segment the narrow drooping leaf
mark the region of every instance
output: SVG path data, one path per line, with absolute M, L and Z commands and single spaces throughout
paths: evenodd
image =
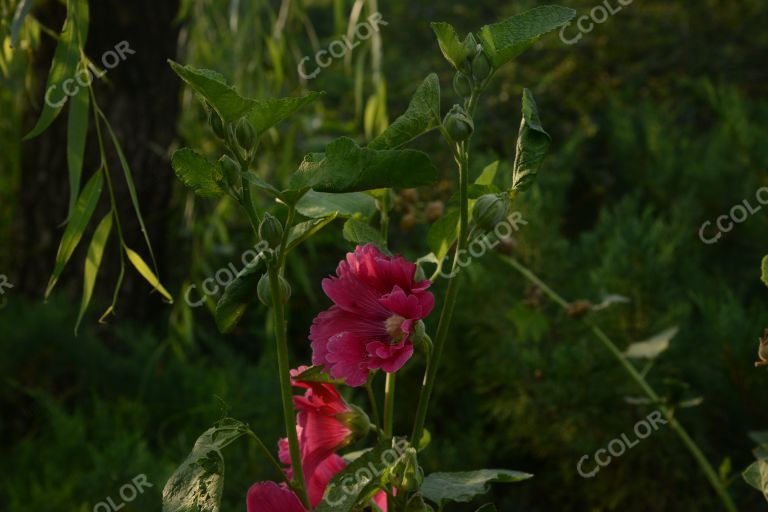
M 350 512 L 356 505 L 368 502 L 382 485 L 383 480 L 391 470 L 401 459 L 409 445 L 402 439 L 393 439 L 391 445 L 382 444 L 364 453 L 353 461 L 343 470 L 334 476 L 326 488 L 323 500 L 318 505 L 315 509 L 316 512 Z
M 345 222 L 343 230 L 343 235 L 346 240 L 356 245 L 364 245 L 371 243 L 382 249 L 386 248 L 386 242 L 380 231 L 376 229 L 366 222 L 352 218 Z
M 516 57 L 548 33 L 560 28 L 571 20 L 576 14 L 575 10 L 554 5 L 547 5 L 534 8 L 519 15 L 511 17 L 501 22 L 482 27 L 480 34 L 480 41 L 486 53 L 491 59 L 493 65 L 496 69 Z
M 357 216 L 364 218 L 370 218 L 376 211 L 376 201 L 372 196 L 366 193 L 358 192 L 339 194 L 326 193 L 309 190 L 299 201 L 296 206 L 297 212 L 306 217 L 313 218 L 318 218 L 325 217 L 331 214 L 335 214 L 339 217 L 346 218 Z
M 198 438 L 191 452 L 183 463 L 176 469 L 162 490 L 163 512 L 221 512 L 220 506 L 223 488 L 225 467 L 222 450 L 249 432 L 247 425 L 231 418 L 225 418 Z
M 86 184 L 77 201 L 74 209 L 69 219 L 58 249 L 55 265 L 44 296 L 48 298 L 66 265 L 80 241 L 100 198 L 103 187 L 103 172 L 99 169 Z
M 159 279 L 142 258 L 139 254 L 127 247 L 125 247 L 126 254 L 130 262 L 152 287 L 160 293 L 168 302 L 173 303 L 173 296 L 166 290 L 160 282 Z
M 323 217 L 309 220 L 298 224 L 292 227 L 288 237 L 288 241 L 286 247 L 286 251 L 289 252 L 321 230 L 336 218 L 336 213 L 335 212 Z
M 547 153 L 551 142 L 550 136 L 542 127 L 536 103 L 530 90 L 526 88 L 523 92 L 522 109 L 522 118 L 516 148 L 516 153 L 513 170 L 512 188 L 522 190 L 527 188 L 532 184 Z
M 441 50 L 445 58 L 452 64 L 455 69 L 460 69 L 467 59 L 469 55 L 470 50 L 467 45 L 467 40 L 460 40 L 453 26 L 448 23 L 442 22 L 432 22 L 431 26 L 437 38 Z
M 71 215 L 80 189 L 84 155 L 86 144 L 90 98 L 89 89 L 81 87 L 75 96 L 71 98 L 69 106 L 67 134 L 67 160 L 70 191 L 70 198 L 68 215 Z
M 174 152 L 172 157 L 171 164 L 177 177 L 187 186 L 191 188 L 199 195 L 205 197 L 217 197 L 223 194 L 224 190 L 221 185 L 223 178 L 223 173 L 219 166 L 210 162 L 204 157 L 193 150 L 189 148 L 183 148 Z
M 257 298 L 257 286 L 263 272 L 264 264 L 263 258 L 251 259 L 251 263 L 238 272 L 233 281 L 227 285 L 217 304 L 215 314 L 215 320 L 220 333 L 228 333 L 239 323 L 247 309 Z
M 422 494 L 431 501 L 440 506 L 447 502 L 468 502 L 476 497 L 487 493 L 490 489 L 490 483 L 512 483 L 522 481 L 534 476 L 524 472 L 496 469 L 485 469 L 475 471 L 444 473 L 432 473 L 424 479 L 421 489 Z
M 17 44 L 21 28 L 32 6 L 32 0 L 20 0 L 14 13 L 11 24 L 11 47 L 15 48 Z
M 75 328 L 75 334 L 77 335 L 80 324 L 89 305 L 107 241 L 111 231 L 113 214 L 111 210 L 105 216 L 98 225 L 93 235 L 86 258 L 84 268 L 84 273 L 83 292 L 81 300 L 81 304 Z
M 89 9 L 87 0 L 67 0 L 67 16 L 61 33 L 50 69 L 46 86 L 43 109 L 34 128 L 23 139 L 28 140 L 37 136 L 44 132 L 56 118 L 61 111 L 68 98 L 62 86 L 65 80 L 74 79 L 81 56 L 81 50 L 85 45 L 87 38 L 89 22 Z
M 305 157 L 299 169 L 291 178 L 291 188 L 298 190 L 309 188 L 322 192 L 342 193 L 394 187 L 403 188 L 410 188 L 434 184 L 437 180 L 437 170 L 425 153 L 413 150 L 376 150 L 368 148 L 362 148 L 350 138 L 343 137 L 327 145 L 326 153 L 313 153 Z
M 424 80 L 414 94 L 405 113 L 399 117 L 382 133 L 369 143 L 368 147 L 374 149 L 395 149 L 423 134 L 441 125 L 440 102 L 440 89 L 438 77 L 433 73 Z

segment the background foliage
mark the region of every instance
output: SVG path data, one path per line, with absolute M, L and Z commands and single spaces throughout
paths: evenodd
M 654 386 L 685 398 L 704 397 L 701 406 L 678 410 L 679 418 L 723 473 L 736 475 L 752 461 L 748 432 L 768 427 L 763 371 L 752 368 L 757 337 L 765 326 L 768 294 L 758 278 L 768 223 L 763 209 L 711 246 L 699 241 L 698 228 L 768 185 L 768 77 L 763 62 L 768 46 L 768 6 L 760 0 L 676 2 L 636 1 L 569 47 L 553 36 L 499 73 L 482 109 L 484 131 L 475 137 L 474 175 L 497 157 L 509 167 L 519 120 L 519 96 L 523 85 L 532 88 L 554 145 L 534 189 L 514 205 L 529 222 L 506 249 L 528 264 L 570 300 L 600 301 L 605 294 L 620 294 L 631 299 L 597 314 L 597 321 L 622 345 L 646 338 L 674 324 L 681 329 L 650 374 Z M 20 191 L 34 185 L 23 177 L 38 142 L 19 142 L 35 121 L 47 69 L 47 37 L 35 22 L 26 23 L 19 49 L 10 50 L 7 32 L 16 1 L 2 0 L 3 31 L 0 133 L 0 269 L 15 285 L 0 312 L 0 408 L 1 471 L 0 500 L 10 512 L 58 508 L 85 512 L 142 472 L 155 487 L 123 511 L 159 510 L 159 490 L 199 433 L 226 412 L 245 420 L 268 441 L 279 437 L 279 402 L 266 309 L 257 309 L 229 337 L 218 335 L 208 307 L 190 308 L 182 299 L 184 290 L 234 261 L 252 244 L 247 223 L 230 200 L 200 201 L 176 183 L 166 157 L 178 145 L 215 149 L 203 112 L 188 89 L 163 89 L 164 101 L 181 103 L 177 117 L 154 119 L 176 135 L 169 146 L 138 138 L 166 162 L 156 169 L 133 166 L 142 195 L 157 182 L 174 187 L 166 199 L 144 206 L 159 253 L 161 277 L 178 300 L 168 307 L 140 281 L 126 287 L 117 317 L 104 327 L 90 314 L 76 339 L 72 334 L 80 291 L 80 262 L 68 269 L 54 298 L 44 305 L 32 269 L 52 269 L 59 232 L 17 249 L 33 227 Z M 496 490 L 500 510 L 575 511 L 715 510 L 715 497 L 672 432 L 663 429 L 587 481 L 576 473 L 576 462 L 634 425 L 653 409 L 624 400 L 639 394 L 583 325 L 559 310 L 491 254 L 470 266 L 435 403 L 428 425 L 434 439 L 424 464 L 428 471 L 511 466 L 537 475 L 524 484 Z M 437 71 L 446 92 L 453 74 L 442 60 L 428 22 L 445 19 L 463 32 L 539 4 L 535 1 L 409 2 L 363 3 L 362 17 L 379 9 L 389 24 L 381 30 L 382 48 L 366 43 L 306 84 L 295 73 L 297 62 L 346 32 L 353 1 L 307 0 L 303 2 L 184 0 L 167 32 L 177 31 L 177 46 L 153 56 L 220 70 L 249 96 L 268 97 L 299 93 L 303 88 L 328 91 L 321 104 L 272 132 L 260 155 L 260 171 L 281 178 L 293 171 L 303 156 L 342 134 L 368 141 L 405 107 L 415 88 L 430 71 Z M 308 360 L 307 330 L 313 314 L 326 306 L 318 284 L 349 247 L 339 236 L 340 220 L 288 261 L 294 287 L 291 335 L 294 361 Z M 438 188 L 400 195 L 394 221 L 402 226 L 391 245 L 410 258 L 423 254 L 427 202 L 448 200 L 455 189 L 449 157 L 434 136 L 418 143 L 432 154 L 444 180 Z M 270 472 L 254 448 L 228 456 L 227 510 L 242 510 L 246 486 Z M 737 477 L 730 488 L 743 510 L 758 510 L 763 498 Z M 32 14 L 56 30 L 62 20 L 57 2 L 39 2 Z M 50 186 L 66 189 L 66 162 L 54 159 L 46 169 Z M 417 359 L 407 367 L 398 389 L 416 389 L 424 362 Z M 94 301 L 102 312 L 112 299 L 106 281 L 97 283 Z M 99 87 L 107 97 L 129 79 L 118 73 Z M 87 52 L 96 55 L 118 42 L 96 37 Z M 588 0 L 560 1 L 585 13 L 596 4 Z M 399 407 L 412 412 L 416 395 L 401 393 Z M 130 73 L 141 73 L 142 62 L 126 62 L 118 69 Z M 66 216 L 66 203 L 54 215 L 60 223 Z M 170 72 L 158 79 L 176 83 Z M 83 261 L 83 247 L 72 261 Z

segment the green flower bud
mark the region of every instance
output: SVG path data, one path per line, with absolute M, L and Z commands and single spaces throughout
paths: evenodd
M 218 138 L 222 140 L 226 138 L 226 133 L 223 121 L 219 115 L 215 110 L 211 109 L 209 115 L 209 125 L 214 133 Z
M 474 57 L 478 50 L 478 44 L 476 39 L 473 34 L 470 32 L 463 43 L 464 47 L 468 50 L 468 59 L 470 60 Z
M 491 230 L 499 223 L 506 218 L 509 207 L 509 203 L 506 194 L 486 194 L 477 199 L 472 210 L 472 215 L 475 222 L 478 226 L 486 230 Z
M 472 86 L 470 80 L 467 76 L 460 72 L 456 72 L 453 82 L 453 86 L 455 91 L 459 96 L 464 97 L 470 97 L 472 90 Z
M 479 83 L 484 81 L 490 75 L 491 69 L 491 64 L 490 60 L 480 46 L 477 53 L 472 60 L 472 76 L 475 81 Z
M 344 447 L 366 437 L 369 432 L 371 424 L 370 419 L 364 411 L 355 405 L 349 405 L 350 411 L 336 415 L 336 419 L 345 426 L 350 429 L 351 433 L 344 442 Z
M 270 307 L 273 305 L 269 275 L 266 273 L 261 276 L 257 286 L 257 294 L 260 301 L 265 305 Z M 287 303 L 291 295 L 291 287 L 287 280 L 282 276 L 280 276 L 279 280 L 281 288 L 281 296 L 283 303 Z
M 279 220 L 271 214 L 266 213 L 259 226 L 259 234 L 260 238 L 269 244 L 270 247 L 278 247 L 280 244 L 283 232 L 282 226 Z
M 424 478 L 423 469 L 419 466 L 417 458 L 417 452 L 415 448 L 408 446 L 403 454 L 402 459 L 394 468 L 395 484 L 398 488 L 407 491 L 414 491 L 420 488 Z
M 241 148 L 247 152 L 252 150 L 256 141 L 256 132 L 251 123 L 245 118 L 241 118 L 236 127 L 235 133 L 236 139 Z
M 223 155 L 219 160 L 219 164 L 224 176 L 226 182 L 230 187 L 237 188 L 240 184 L 240 167 L 232 158 L 227 155 Z
M 410 338 L 415 348 L 429 356 L 432 354 L 433 343 L 430 337 L 426 333 L 424 321 L 420 320 L 416 324 L 413 333 Z
M 451 137 L 456 142 L 460 142 L 469 138 L 474 130 L 474 124 L 472 119 L 460 105 L 454 105 L 445 117 L 443 123 L 446 130 Z

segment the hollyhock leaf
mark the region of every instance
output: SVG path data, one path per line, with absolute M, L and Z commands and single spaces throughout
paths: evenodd
M 353 139 L 342 137 L 330 143 L 326 148 L 326 153 L 314 153 L 307 155 L 297 171 L 291 178 L 291 188 L 298 190 L 311 188 L 320 192 L 340 193 L 357 192 L 388 187 L 411 188 L 434 184 L 437 180 L 437 170 L 425 153 L 414 150 L 376 150 L 368 148 L 361 148 Z
M 322 218 L 334 213 L 339 217 L 345 218 L 356 217 L 369 218 L 373 216 L 376 211 L 376 201 L 371 195 L 361 192 L 338 194 L 327 193 L 310 190 L 299 200 L 296 206 L 297 212 L 308 218 Z
M 476 497 L 487 493 L 490 489 L 490 483 L 512 483 L 522 481 L 534 476 L 524 472 L 496 469 L 485 469 L 476 471 L 443 473 L 433 473 L 427 476 L 422 484 L 421 491 L 429 500 L 441 506 L 446 502 L 468 502 Z
M 763 259 L 761 265 L 761 278 L 762 282 L 768 286 L 768 255 L 766 255 Z
M 173 153 L 171 164 L 178 178 L 187 186 L 194 190 L 196 194 L 205 197 L 217 197 L 223 194 L 224 190 L 220 184 L 223 179 L 222 171 L 219 166 L 210 162 L 204 157 L 193 150 L 189 148 L 182 148 Z
M 268 129 L 289 117 L 306 106 L 314 102 L 325 93 L 311 91 L 302 96 L 275 99 L 259 100 L 251 100 L 253 103 L 253 107 L 246 115 L 259 135 Z
M 286 248 L 286 252 L 290 251 L 321 230 L 336 218 L 337 214 L 335 212 L 324 217 L 313 219 L 294 225 L 291 229 L 288 238 L 288 242 Z
M 557 29 L 569 22 L 576 14 L 576 10 L 554 5 L 547 5 L 534 8 L 519 15 L 511 17 L 501 22 L 484 26 L 480 31 L 480 41 L 486 53 L 490 58 L 494 67 L 498 68 L 516 57 L 548 33 Z
M 257 291 L 258 283 L 261 277 L 264 259 L 259 257 L 254 263 L 247 266 L 238 273 L 235 278 L 225 289 L 217 304 L 215 314 L 215 320 L 220 333 L 228 333 L 238 324 L 250 304 L 257 299 Z
M 465 43 L 466 41 L 461 41 L 458 36 L 454 27 L 448 23 L 444 22 L 431 22 L 431 26 L 437 38 L 439 46 L 444 56 L 452 65 L 458 71 L 469 57 L 469 49 Z
M 401 438 L 395 438 L 390 446 L 383 444 L 363 454 L 353 461 L 343 470 L 335 475 L 327 487 L 323 499 L 316 508 L 315 512 L 349 512 L 358 504 L 367 504 L 370 500 L 382 487 L 394 467 L 401 459 L 408 445 L 407 441 Z
M 459 210 L 451 210 L 433 224 L 430 228 L 427 235 L 427 240 L 428 246 L 436 258 L 440 265 L 457 239 L 458 237 L 460 214 Z
M 343 235 L 344 239 L 356 245 L 365 245 L 369 243 L 376 245 L 380 249 L 386 246 L 386 242 L 380 232 L 366 222 L 355 219 L 350 219 L 345 222 L 343 229 Z
M 298 374 L 295 378 L 296 381 L 325 383 L 337 385 L 342 385 L 345 383 L 341 380 L 331 378 L 322 366 L 312 366 Z
M 522 103 L 522 118 L 516 148 L 516 153 L 513 170 L 512 190 L 525 189 L 530 186 L 535 178 L 539 168 L 547 153 L 551 142 L 551 137 L 542 127 L 539 116 L 538 109 L 530 89 L 524 89 Z
M 414 94 L 405 113 L 396 119 L 387 129 L 368 144 L 369 149 L 394 149 L 440 126 L 441 121 L 440 106 L 440 87 L 437 75 L 432 73 L 423 81 Z
M 261 190 L 268 193 L 276 198 L 282 199 L 282 193 L 278 189 L 267 182 L 253 172 L 249 171 L 247 172 L 241 172 L 241 177 L 252 185 Z
M 224 461 L 221 450 L 249 432 L 247 425 L 231 418 L 225 418 L 202 434 L 197 440 L 190 454 L 171 476 L 162 491 L 163 505 L 162 512 L 219 512 L 224 480 Z

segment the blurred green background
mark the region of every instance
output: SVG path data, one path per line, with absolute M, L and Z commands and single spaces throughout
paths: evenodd
M 232 202 L 196 198 L 176 181 L 167 158 L 181 144 L 218 154 L 201 106 L 165 65 L 166 58 L 220 71 L 248 95 L 262 97 L 296 94 L 305 89 L 327 91 L 321 105 L 272 130 L 259 158 L 260 169 L 278 181 L 290 175 L 304 155 L 342 134 L 367 141 L 404 110 L 412 93 L 429 71 L 441 75 L 444 111 L 455 101 L 451 71 L 439 52 L 428 22 L 449 21 L 463 33 L 541 4 L 532 0 L 367 0 L 212 0 L 93 2 L 88 54 L 96 57 L 124 39 L 137 51 L 97 86 L 100 102 L 126 147 L 164 282 L 178 300 L 167 306 L 137 277 L 129 276 L 119 296 L 117 315 L 101 326 L 96 320 L 112 299 L 117 254 L 107 253 L 92 307 L 78 338 L 73 333 L 81 289 L 84 246 L 77 251 L 51 301 L 42 298 L 66 215 L 67 181 L 63 117 L 42 138 L 20 142 L 36 119 L 55 42 L 44 31 L 61 27 L 65 9 L 55 0 L 36 2 L 17 49 L 10 49 L 8 28 L 17 0 L 0 0 L 3 19 L 0 105 L 0 273 L 15 285 L 0 297 L 0 474 L 0 509 L 10 512 L 45 510 L 90 511 L 141 473 L 154 485 L 122 511 L 160 511 L 160 490 L 200 433 L 225 413 L 248 422 L 270 444 L 280 436 L 279 395 L 267 308 L 254 308 L 232 336 L 218 335 L 208 304 L 193 309 L 183 301 L 184 291 L 240 257 L 253 244 L 248 223 Z M 753 368 L 759 335 L 768 324 L 768 291 L 759 279 L 760 258 L 767 252 L 768 217 L 764 208 L 710 245 L 699 240 L 699 228 L 768 186 L 768 5 L 762 0 L 633 1 L 571 46 L 554 34 L 498 73 L 481 105 L 473 152 L 473 175 L 498 158 L 507 171 L 514 154 L 521 88 L 531 87 L 554 145 L 536 186 L 514 204 L 528 223 L 504 249 L 526 263 L 568 299 L 598 302 L 611 293 L 630 299 L 593 315 L 621 347 L 677 325 L 680 331 L 648 375 L 671 402 L 703 397 L 699 406 L 679 409 L 677 415 L 725 479 L 741 510 L 767 510 L 764 498 L 738 476 L 753 459 L 748 432 L 768 428 L 766 370 Z M 626 399 L 641 394 L 584 325 L 561 310 L 490 254 L 469 267 L 428 424 L 433 440 L 423 462 L 427 471 L 506 467 L 536 474 L 526 483 L 494 489 L 493 498 L 502 511 L 710 511 L 720 507 L 704 476 L 671 430 L 662 429 L 588 480 L 578 476 L 576 462 L 634 426 L 655 408 Z M 288 262 L 294 293 L 289 316 L 295 365 L 309 360 L 308 328 L 314 315 L 328 305 L 319 284 L 351 247 L 340 238 L 341 223 L 332 225 Z M 415 145 L 429 152 L 444 179 L 438 187 L 399 197 L 391 247 L 412 259 L 426 253 L 427 203 L 447 200 L 457 188 L 451 158 L 437 137 L 427 136 Z M 384 18 L 379 44 L 369 40 L 307 82 L 298 75 L 297 63 L 341 36 L 356 19 L 378 11 Z M 272 474 L 255 447 L 240 444 L 228 450 L 224 510 L 243 510 L 247 486 Z M 408 431 L 424 362 L 415 356 L 399 383 L 397 430 Z M 599 3 L 595 0 L 561 0 L 584 15 Z M 142 239 L 134 218 L 125 227 L 129 241 Z M 98 166 L 95 150 L 89 146 L 85 167 Z M 119 201 L 131 213 L 125 190 L 117 190 Z

